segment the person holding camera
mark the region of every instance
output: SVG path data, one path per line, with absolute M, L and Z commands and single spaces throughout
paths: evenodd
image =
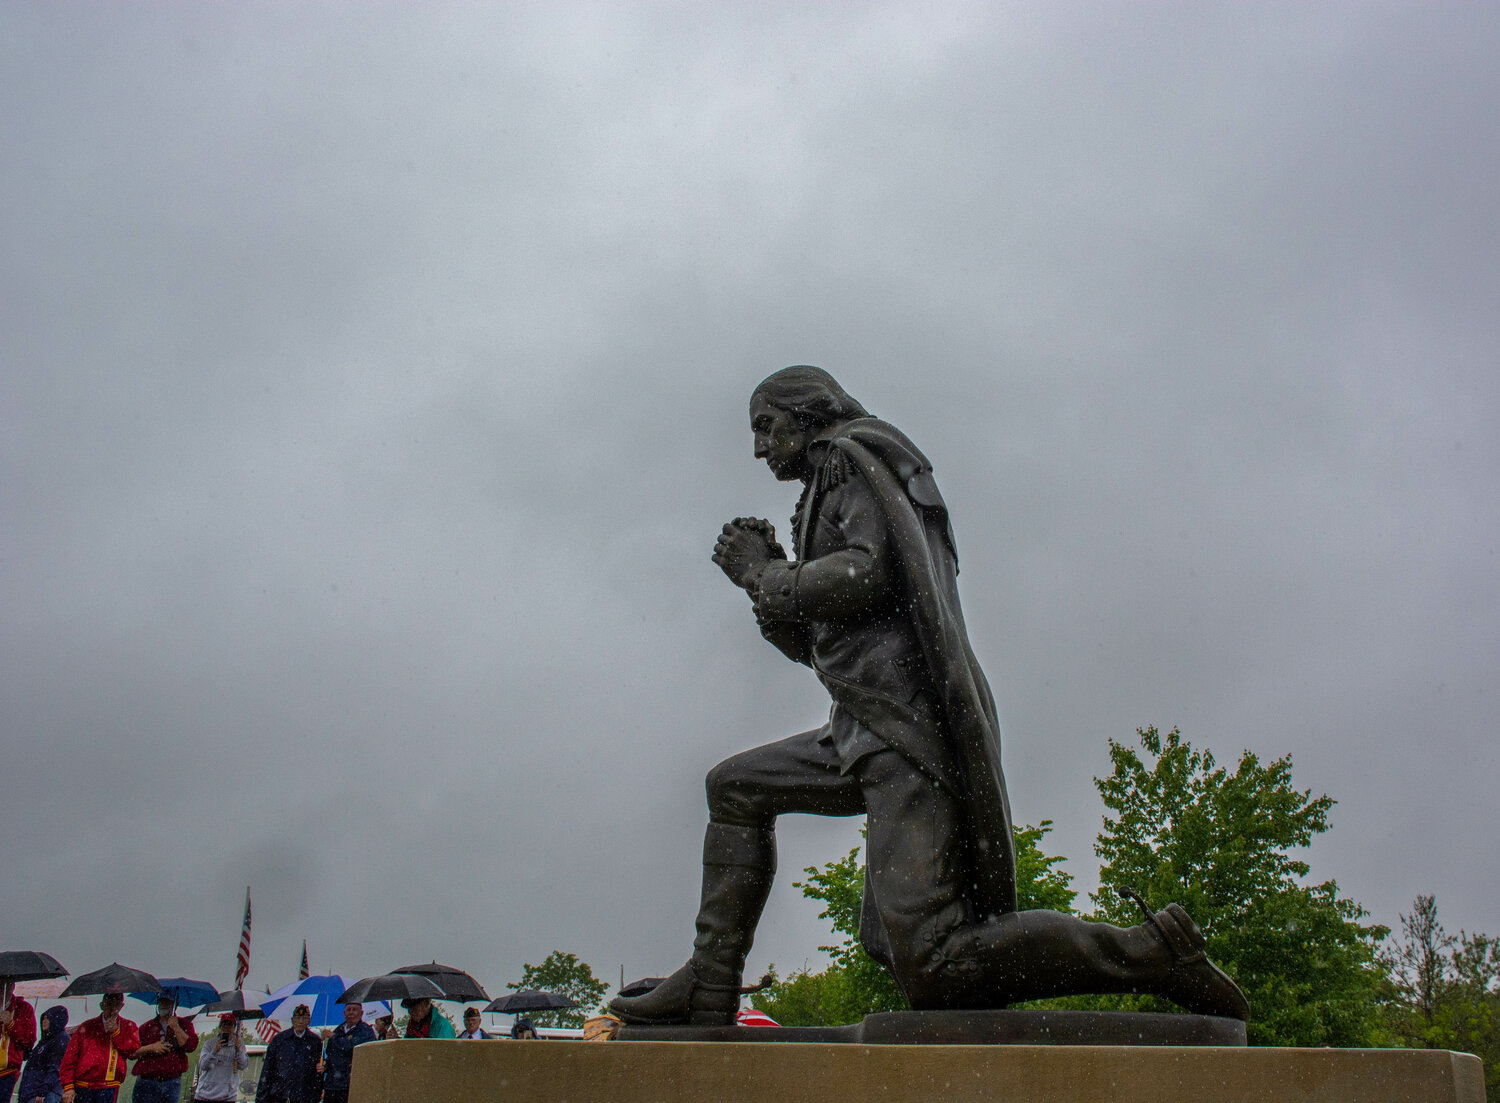
M 194 1091 L 194 1103 L 231 1103 L 237 1099 L 241 1076 L 248 1066 L 248 1054 L 235 1017 L 231 1012 L 220 1015 L 217 1032 L 201 1044 L 196 1085 Z

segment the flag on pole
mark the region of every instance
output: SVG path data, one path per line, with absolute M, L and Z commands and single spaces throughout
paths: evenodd
M 250 889 L 247 885 L 246 897 L 243 921 L 238 950 L 234 986 L 236 990 L 241 990 L 248 975 L 250 948 L 251 944 L 251 923 L 252 919 Z
M 306 939 L 304 942 L 300 964 L 299 979 L 307 979 L 310 975 L 308 959 Z
M 264 1043 L 268 1044 L 283 1029 L 281 1024 L 276 1020 L 263 1018 L 255 1022 L 255 1030 Z

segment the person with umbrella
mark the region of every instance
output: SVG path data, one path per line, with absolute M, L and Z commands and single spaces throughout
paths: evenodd
M 59 1071 L 64 1103 L 115 1103 L 119 1088 L 125 1078 L 127 1061 L 140 1047 L 138 1028 L 134 1022 L 120 1015 L 125 996 L 123 991 L 109 991 L 100 996 L 100 1015 L 84 1021 L 74 1032 L 69 1042 Z
M 182 1078 L 188 1067 L 188 1055 L 198 1048 L 199 1040 L 191 1017 L 180 1017 L 176 1014 L 177 1000 L 172 992 L 165 989 L 156 996 L 157 1015 L 139 1027 L 140 1046 L 136 1053 L 136 1062 L 133 1072 L 137 1078 L 132 1094 L 132 1103 L 178 1103 Z
M 404 1036 L 408 1039 L 416 1038 L 451 1039 L 456 1036 L 451 1022 L 442 1014 L 434 1011 L 432 999 L 428 997 L 402 999 L 401 1006 L 408 1011 L 408 1019 Z
M 241 1073 L 248 1067 L 248 1054 L 234 1013 L 226 1011 L 219 1016 L 218 1029 L 212 1037 L 204 1040 L 199 1058 L 194 1103 L 232 1103 L 237 1099 Z
M 322 1056 L 322 1039 L 309 1028 L 312 1016 L 311 1009 L 305 1004 L 297 1004 L 292 1015 L 292 1026 L 275 1035 L 266 1051 L 256 1093 L 256 1103 L 316 1103 L 321 1093 L 321 1076 L 318 1069 Z
M 9 1103 L 22 1065 L 37 1037 L 37 1029 L 34 1010 L 29 1002 L 14 993 L 14 980 L 8 977 L 0 980 L 0 1103 Z
M 347 1103 L 350 1083 L 353 1049 L 359 1045 L 376 1039 L 375 1030 L 363 1020 L 363 1007 L 359 1001 L 344 1004 L 344 1022 L 334 1029 L 324 1042 L 323 1075 L 323 1103 Z

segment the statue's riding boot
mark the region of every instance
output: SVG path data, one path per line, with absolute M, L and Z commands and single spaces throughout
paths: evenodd
M 1172 960 L 1155 984 L 1141 989 L 1167 999 L 1192 1013 L 1226 1017 L 1248 1022 L 1250 1014 L 1249 1004 L 1242 991 L 1230 977 L 1210 961 L 1206 954 L 1206 939 L 1197 925 L 1179 905 L 1172 903 L 1154 913 L 1138 894 L 1127 890 L 1124 894 L 1135 901 L 1170 951 Z
M 1125 892 L 1142 907 L 1147 921 L 1128 929 L 1052 911 L 1011 912 L 945 937 L 909 977 L 905 986 L 915 1008 L 991 1008 L 1015 1002 L 1076 994 L 1139 993 L 1163 997 L 1194 1013 L 1248 1020 L 1248 1001 L 1230 978 L 1207 959 L 1204 934 L 1181 907 L 1172 903 L 1154 914 L 1135 893 Z
M 694 950 L 689 962 L 648 993 L 634 997 L 616 997 L 610 1004 L 610 1011 L 627 1023 L 654 1024 L 728 1025 L 734 1022 L 741 993 L 758 989 L 741 989 L 744 962 L 773 880 L 776 866 L 774 832 L 770 830 L 709 822 L 705 835 L 702 892 Z

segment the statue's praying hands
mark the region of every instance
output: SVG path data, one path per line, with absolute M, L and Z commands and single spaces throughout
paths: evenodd
M 782 546 L 776 541 L 774 526 L 763 518 L 737 518 L 724 525 L 715 545 L 713 560 L 738 587 L 748 589 L 754 585 L 766 563 L 773 559 L 784 560 L 788 557 Z

